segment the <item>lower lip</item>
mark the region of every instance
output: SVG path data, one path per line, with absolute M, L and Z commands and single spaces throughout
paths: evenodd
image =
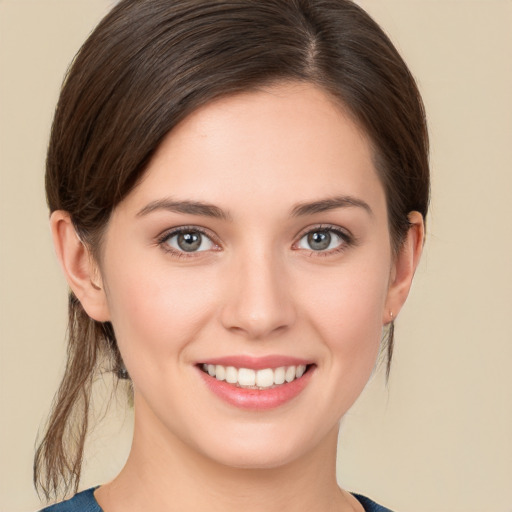
M 266 410 L 276 408 L 283 405 L 299 395 L 308 384 L 313 373 L 314 368 L 310 367 L 306 373 L 301 377 L 289 383 L 286 383 L 275 387 L 261 390 L 243 388 L 232 385 L 224 381 L 220 381 L 206 373 L 198 368 L 199 373 L 210 390 L 223 400 L 231 405 L 244 409 L 257 410 Z

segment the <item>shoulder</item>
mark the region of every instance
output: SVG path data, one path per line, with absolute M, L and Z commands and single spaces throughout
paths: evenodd
M 99 506 L 93 494 L 96 488 L 93 488 L 80 492 L 70 499 L 45 508 L 39 512 L 102 512 L 102 510 Z
M 364 496 L 357 494 L 352 494 L 361 504 L 366 512 L 390 512 L 392 511 L 376 503 L 370 499 Z

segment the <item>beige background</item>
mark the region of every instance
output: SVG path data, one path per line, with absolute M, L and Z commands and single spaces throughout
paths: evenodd
M 409 302 L 398 321 L 396 355 L 388 390 L 379 374 L 344 420 L 340 449 L 340 481 L 351 490 L 362 491 L 399 512 L 512 512 L 512 42 L 512 0 L 360 0 L 362 4 L 380 21 L 402 52 L 417 77 L 426 102 L 432 141 L 433 197 L 426 250 Z M 55 262 L 49 236 L 43 190 L 45 148 L 53 110 L 64 71 L 84 38 L 108 8 L 108 0 L 0 0 L 0 166 L 1 250 L 0 467 L 0 511 L 18 512 L 36 510 L 40 506 L 30 483 L 34 440 L 48 409 L 63 366 L 66 299 L 66 287 Z M 83 487 L 104 481 L 116 473 L 129 447 L 130 413 L 119 406 L 113 420 L 94 432 Z

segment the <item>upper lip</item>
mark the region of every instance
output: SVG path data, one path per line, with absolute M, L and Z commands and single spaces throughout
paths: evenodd
M 300 358 L 282 355 L 270 355 L 257 357 L 244 355 L 233 355 L 227 356 L 206 359 L 199 362 L 198 365 L 206 364 L 226 366 L 232 366 L 236 368 L 245 368 L 257 370 L 269 368 L 276 368 L 289 366 L 308 365 L 312 364 L 313 361 Z

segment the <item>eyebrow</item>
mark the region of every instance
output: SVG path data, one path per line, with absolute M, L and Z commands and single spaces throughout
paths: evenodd
M 144 216 L 158 210 L 164 210 L 178 213 L 202 216 L 231 221 L 232 219 L 231 215 L 220 208 L 212 204 L 198 201 L 190 201 L 188 200 L 178 201 L 167 198 L 153 201 L 140 210 L 136 216 Z M 373 212 L 369 205 L 364 201 L 355 197 L 343 195 L 305 203 L 300 203 L 294 206 L 291 211 L 291 217 L 298 217 L 311 215 L 339 208 L 356 207 L 363 209 L 373 217 Z
M 354 207 L 362 208 L 371 216 L 373 216 L 373 212 L 370 206 L 364 201 L 356 197 L 343 195 L 311 202 L 301 203 L 292 208 L 291 215 L 295 217 L 310 215 L 327 211 L 339 208 Z
M 183 201 L 177 201 L 170 199 L 159 199 L 151 202 L 143 208 L 137 213 L 137 216 L 144 216 L 158 210 L 165 210 L 178 213 L 188 214 L 215 218 L 223 220 L 231 220 L 231 216 L 220 208 L 212 204 L 202 202 L 185 200 Z

